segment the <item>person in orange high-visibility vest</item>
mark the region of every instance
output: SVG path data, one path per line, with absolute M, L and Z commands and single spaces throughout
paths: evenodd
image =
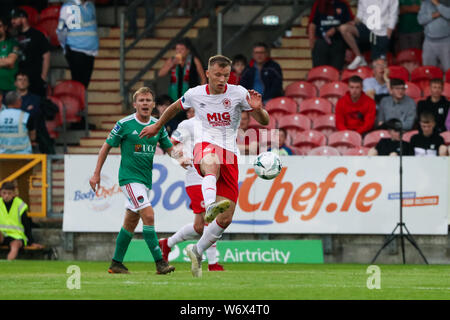
M 21 199 L 15 195 L 15 188 L 13 183 L 9 182 L 4 182 L 0 189 L 0 245 L 9 245 L 10 250 L 7 256 L 7 260 L 14 260 L 17 256 L 20 249 L 21 248 L 30 244 L 29 247 L 43 248 L 43 246 L 34 242 L 32 237 L 31 228 L 31 220 L 27 215 L 28 205 Z

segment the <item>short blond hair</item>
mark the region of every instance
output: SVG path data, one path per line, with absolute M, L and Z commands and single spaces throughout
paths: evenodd
M 228 57 L 221 55 L 217 55 L 210 57 L 208 63 L 208 68 L 212 67 L 214 64 L 218 64 L 221 68 L 224 68 L 228 66 L 231 66 L 232 62 Z
M 150 93 L 151 94 L 153 98 L 155 98 L 155 94 L 154 94 L 153 90 L 148 87 L 140 87 L 133 95 L 133 102 L 136 102 L 136 99 L 138 95 L 142 94 L 146 94 Z

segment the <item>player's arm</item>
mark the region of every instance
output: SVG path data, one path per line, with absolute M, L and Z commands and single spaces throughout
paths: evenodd
M 246 98 L 248 103 L 253 110 L 248 113 L 259 123 L 264 126 L 269 124 L 269 115 L 267 111 L 263 109 L 262 96 L 257 91 L 253 90 L 248 90 L 249 94 Z
M 112 147 L 107 143 L 105 142 L 102 146 L 99 152 L 96 167 L 93 176 L 90 178 L 89 183 L 91 187 L 94 192 L 100 187 L 100 177 L 102 168 L 110 151 Z
M 164 111 L 159 120 L 155 123 L 145 127 L 144 128 L 140 133 L 139 136 L 140 138 L 147 137 L 149 138 L 155 136 L 161 129 L 161 128 L 165 126 L 167 122 L 174 118 L 176 114 L 182 110 L 182 106 L 179 98 L 177 101 L 172 104 Z

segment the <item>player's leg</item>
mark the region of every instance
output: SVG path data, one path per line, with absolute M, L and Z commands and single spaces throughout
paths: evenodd
M 207 249 L 206 250 L 206 257 L 208 261 L 208 271 L 224 271 L 224 267 L 220 264 L 217 262 L 219 261 L 216 243 L 214 243 Z M 205 224 L 205 229 L 208 228 L 209 224 Z
M 128 209 L 126 211 L 123 225 L 116 239 L 116 245 L 113 258 L 110 266 L 108 270 L 109 273 L 129 273 L 127 268 L 123 264 L 123 260 L 129 245 L 131 241 L 134 234 L 135 229 L 140 219 L 140 215 Z
M 12 260 L 16 259 L 17 256 L 19 251 L 23 246 L 23 241 L 21 240 L 13 239 L 9 244 L 10 250 L 7 256 L 7 260 Z
M 168 265 L 168 263 L 163 259 L 162 254 L 157 237 L 154 224 L 154 211 L 150 204 L 139 211 L 143 224 L 143 237 L 152 255 L 156 265 L 157 274 L 163 274 L 170 273 L 176 269 L 172 266 Z

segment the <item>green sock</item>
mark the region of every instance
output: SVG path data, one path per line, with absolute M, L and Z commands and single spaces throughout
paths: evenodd
M 130 242 L 133 236 L 133 233 L 131 233 L 122 227 L 118 235 L 116 241 L 116 245 L 113 260 L 117 261 L 118 262 L 123 262 L 124 257 L 127 250 Z
M 155 262 L 162 259 L 162 255 L 161 251 L 155 230 L 154 226 L 143 225 L 143 237 L 153 257 Z

